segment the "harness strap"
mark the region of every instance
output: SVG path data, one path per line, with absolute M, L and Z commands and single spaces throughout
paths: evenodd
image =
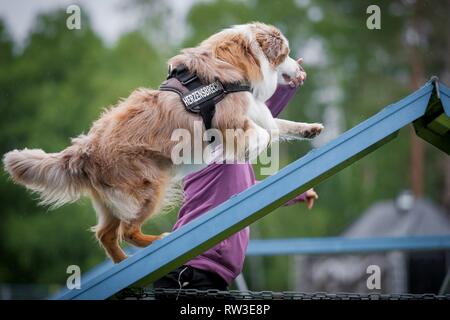
M 180 65 L 173 69 L 169 69 L 167 80 L 163 82 L 159 88 L 162 91 L 169 91 L 177 93 L 180 97 L 187 110 L 191 112 L 200 114 L 203 120 L 206 130 L 210 129 L 212 126 L 212 120 L 214 116 L 216 103 L 220 102 L 226 94 L 243 91 L 251 91 L 251 85 L 239 83 L 229 83 L 223 84 L 218 80 L 208 84 L 202 83 L 196 74 L 189 72 L 186 66 Z
M 230 93 L 244 91 L 251 91 L 251 86 L 246 84 L 236 83 L 229 83 L 227 84 L 223 84 L 223 87 L 225 91 L 225 93 Z

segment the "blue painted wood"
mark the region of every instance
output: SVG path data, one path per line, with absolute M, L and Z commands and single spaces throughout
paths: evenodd
M 435 87 L 435 94 L 431 97 L 425 116 L 418 119 L 413 123 L 417 135 L 423 139 L 449 155 L 450 155 L 450 108 L 450 90 L 442 84 L 438 82 L 436 77 L 432 77 L 432 82 Z
M 83 284 L 87 283 L 98 276 L 104 273 L 115 266 L 111 259 L 107 259 L 100 263 L 91 269 L 86 272 L 82 270 L 81 279 L 81 283 Z M 56 300 L 70 293 L 71 290 L 65 288 L 52 295 L 49 299 L 52 300 Z M 141 249 L 133 246 L 130 246 L 124 249 L 125 253 L 129 256 L 135 253 Z
M 450 235 L 442 235 L 440 236 L 419 236 L 397 237 L 347 238 L 339 237 L 317 238 L 272 239 L 262 240 L 254 240 L 250 241 L 246 256 L 252 256 L 292 255 L 313 254 L 337 254 L 360 253 L 382 252 L 398 250 L 402 251 L 423 250 L 437 250 L 450 249 Z
M 440 83 L 439 84 L 439 89 L 441 102 L 442 102 L 445 113 L 448 116 L 446 117 L 450 117 L 450 88 L 446 87 L 444 84 Z
M 267 214 L 284 203 L 293 196 L 308 189 L 369 152 L 404 127 L 420 117 L 424 114 L 433 89 L 431 82 L 427 82 L 423 87 L 400 101 L 385 108 L 367 120 L 343 134 L 335 140 L 320 148 L 313 150 L 303 157 L 287 166 L 274 175 L 267 178 L 260 183 L 248 189 L 174 232 L 162 240 L 158 241 L 89 281 L 83 282 L 81 290 L 73 290 L 63 295 L 59 299 L 106 299 L 128 286 L 148 284 L 175 268 Z

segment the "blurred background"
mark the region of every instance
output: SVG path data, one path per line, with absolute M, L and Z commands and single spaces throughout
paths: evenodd
M 399 100 L 422 85 L 434 74 L 450 86 L 450 1 L 320 1 L 308 0 L 194 1 L 134 0 L 128 1 L 0 0 L 0 154 L 16 148 L 41 148 L 49 152 L 57 152 L 69 145 L 69 138 L 86 131 L 103 109 L 140 86 L 157 88 L 166 77 L 166 60 L 184 47 L 194 46 L 203 39 L 223 28 L 235 24 L 257 21 L 274 24 L 282 30 L 290 41 L 292 55 L 304 57 L 308 80 L 281 116 L 288 119 L 325 124 L 326 132 L 313 142 L 295 142 L 282 145 L 280 160 L 283 166 L 304 155 L 308 150 L 328 142 L 389 104 Z M 251 226 L 252 238 L 403 235 L 450 233 L 450 160 L 448 156 L 416 137 L 412 128 L 402 129 L 397 139 L 317 186 L 320 197 L 312 211 L 303 204 L 280 208 Z M 88 229 L 95 224 L 95 214 L 87 200 L 52 211 L 37 206 L 36 197 L 10 182 L 3 171 L 0 178 L 0 298 L 43 298 L 66 283 L 66 266 L 76 264 L 85 272 L 106 258 Z M 337 257 L 251 257 L 246 260 L 244 275 L 250 290 L 358 291 L 365 290 L 348 284 L 364 274 L 366 266 L 374 261 L 388 271 L 383 279 L 383 292 L 435 291 L 436 284 L 430 280 L 430 274 L 435 274 L 437 284 L 443 279 L 450 260 L 448 251 L 400 256 L 391 254 Z M 156 217 L 147 223 L 145 230 L 151 233 L 170 231 L 177 214 L 175 210 L 169 214 Z M 72 3 L 81 7 L 81 30 L 69 30 L 66 26 L 67 8 Z M 381 8 L 381 30 L 370 30 L 366 27 L 367 7 L 375 3 Z

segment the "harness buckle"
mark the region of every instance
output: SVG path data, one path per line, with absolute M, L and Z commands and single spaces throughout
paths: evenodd
M 176 77 L 180 82 L 182 85 L 186 85 L 198 79 L 197 75 L 194 73 L 189 72 L 189 71 L 185 65 L 180 65 L 174 68 L 173 68 L 171 64 L 169 67 L 169 71 L 168 78 Z
M 195 74 L 191 74 L 187 73 L 185 74 L 188 76 L 180 75 L 179 80 L 183 85 L 186 85 L 192 82 L 198 78 Z

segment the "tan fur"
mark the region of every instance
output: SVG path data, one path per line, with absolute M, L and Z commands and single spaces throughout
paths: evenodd
M 255 30 L 256 38 L 264 53 L 272 65 L 274 67 L 278 66 L 289 54 L 289 49 L 283 36 L 279 30 L 272 26 L 260 23 L 256 23 L 252 26 Z
M 226 62 L 238 68 L 242 75 L 247 75 L 246 80 L 249 81 L 258 81 L 262 79 L 262 76 L 258 59 L 255 56 L 250 49 L 250 44 L 247 38 L 240 35 L 231 35 L 222 38 L 220 42 L 214 44 L 214 57 L 218 59 Z
M 194 120 L 201 121 L 199 116 L 186 111 L 176 93 L 141 88 L 132 92 L 130 96 L 107 110 L 95 121 L 87 135 L 82 135 L 72 141 L 71 146 L 59 153 L 47 154 L 41 150 L 17 150 L 7 153 L 4 158 L 5 167 L 14 181 L 40 193 L 43 203 L 58 205 L 77 200 L 82 194 L 91 197 L 98 219 L 98 225 L 93 228 L 98 239 L 114 262 L 119 262 L 127 257 L 118 245 L 122 238 L 135 245 L 146 246 L 161 237 L 141 234 L 141 224 L 159 209 L 169 182 L 173 165 L 170 156 L 176 141 L 171 141 L 172 132 L 178 128 L 184 128 L 193 132 Z M 168 61 L 173 65 L 184 64 L 207 83 L 219 78 L 222 82 L 259 81 L 262 76 L 258 61 L 250 49 L 251 45 L 243 35 L 226 35 L 220 33 L 206 40 L 199 47 L 186 49 Z M 229 128 L 246 130 L 252 127 L 246 116 L 248 101 L 248 93 L 240 92 L 227 95 L 217 106 L 212 125 L 222 131 Z M 264 31 L 258 24 L 259 40 L 264 51 L 272 63 L 277 64 L 284 47 L 278 43 L 278 32 L 271 36 L 263 33 L 274 32 L 271 27 Z

